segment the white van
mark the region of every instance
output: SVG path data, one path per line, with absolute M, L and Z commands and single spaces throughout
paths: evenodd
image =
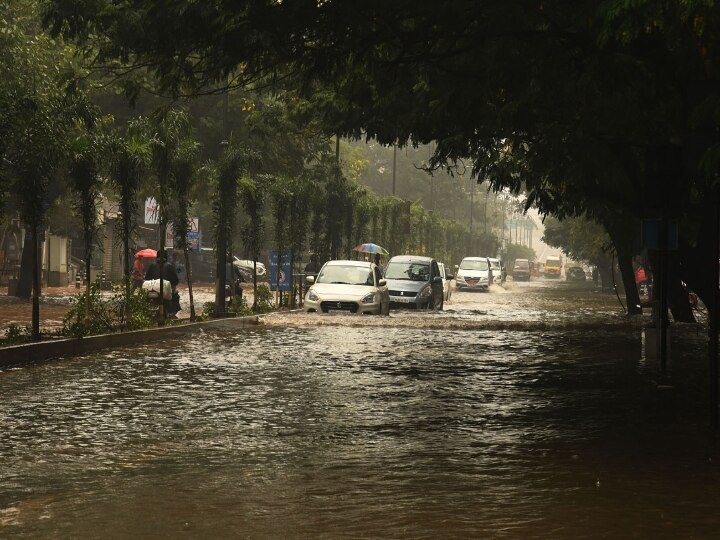
M 455 276 L 456 282 L 456 289 L 461 290 L 465 289 L 480 290 L 488 290 L 489 283 L 490 265 L 487 257 L 465 257 L 457 268 Z

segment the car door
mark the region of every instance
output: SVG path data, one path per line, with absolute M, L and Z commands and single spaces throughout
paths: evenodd
M 439 303 L 444 297 L 443 286 L 443 279 L 437 263 L 434 259 L 431 263 L 431 278 L 430 276 L 432 291 L 433 291 L 432 295 L 435 301 Z

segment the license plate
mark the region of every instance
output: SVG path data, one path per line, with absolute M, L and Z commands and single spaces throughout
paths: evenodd
M 467 284 L 470 285 L 476 285 L 478 281 L 476 280 L 467 280 Z
M 393 297 L 392 296 L 391 301 L 399 303 L 410 303 L 414 302 L 414 298 L 406 297 Z

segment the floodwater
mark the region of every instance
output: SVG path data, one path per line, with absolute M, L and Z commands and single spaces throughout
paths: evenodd
M 265 326 L 237 333 L 201 333 L 181 342 L 131 348 L 0 372 L 0 465 L 0 537 L 5 538 L 606 538 L 720 538 L 720 456 L 716 433 L 708 427 L 705 340 L 701 330 L 687 328 L 676 331 L 670 374 L 663 378 L 643 355 L 639 328 L 648 320 L 625 318 L 615 296 L 596 292 L 590 284 L 538 281 L 514 284 L 485 293 L 455 293 L 443 313 L 395 312 L 389 317 L 288 314 L 268 316 Z

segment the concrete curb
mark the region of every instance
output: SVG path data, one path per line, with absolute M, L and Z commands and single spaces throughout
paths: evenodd
M 6 347 L 0 348 L 0 368 L 16 367 L 66 356 L 73 356 L 105 349 L 152 342 L 164 339 L 195 333 L 202 329 L 238 329 L 258 325 L 260 316 L 254 315 L 245 317 L 234 317 L 141 330 L 76 338 L 61 339 Z

